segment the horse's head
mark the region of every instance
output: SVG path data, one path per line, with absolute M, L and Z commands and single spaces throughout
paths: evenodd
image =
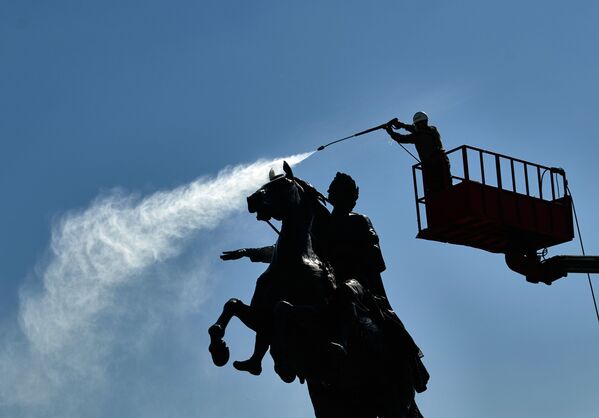
M 257 219 L 266 221 L 272 218 L 279 220 L 283 220 L 292 208 L 297 207 L 300 201 L 300 194 L 301 188 L 296 181 L 290 166 L 284 161 L 283 166 L 285 174 L 277 175 L 271 170 L 269 175 L 270 181 L 264 185 L 257 191 L 247 198 L 249 213 L 257 213 Z

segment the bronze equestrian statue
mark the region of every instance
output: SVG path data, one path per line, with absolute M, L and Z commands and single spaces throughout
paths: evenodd
M 368 289 L 364 284 L 365 274 L 357 272 L 355 278 L 344 272 L 338 261 L 334 269 L 341 272 L 336 282 L 330 263 L 335 257 L 326 245 L 334 219 L 320 202 L 323 197 L 307 183 L 294 177 L 290 167 L 284 163 L 285 175 L 271 176 L 271 180 L 248 198 L 248 208 L 260 220 L 276 219 L 282 221 L 281 233 L 275 246 L 269 249 L 225 252 L 223 259 L 234 259 L 246 254 L 255 261 L 270 261 L 269 266 L 259 278 L 251 304 L 247 305 L 237 299 L 231 299 L 225 305 L 222 314 L 209 330 L 211 341 L 209 348 L 216 366 L 226 365 L 230 354 L 223 339 L 228 322 L 234 315 L 256 333 L 255 350 L 249 360 L 234 363 L 236 368 L 258 375 L 261 370 L 261 359 L 270 347 L 276 371 L 284 382 L 292 382 L 296 377 L 307 382 L 316 417 L 321 418 L 345 417 L 358 418 L 421 417 L 414 401 L 414 392 L 424 390 L 428 376 L 420 360 L 418 349 L 399 320 L 391 310 L 379 289 Z M 329 198 L 335 199 L 329 188 Z

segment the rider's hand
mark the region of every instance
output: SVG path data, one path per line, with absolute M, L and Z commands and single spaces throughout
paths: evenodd
M 246 249 L 238 249 L 240 250 L 224 251 L 219 257 L 223 260 L 236 260 L 248 255 Z

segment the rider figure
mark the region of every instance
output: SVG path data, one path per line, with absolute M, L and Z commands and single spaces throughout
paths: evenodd
M 354 278 L 372 294 L 387 299 L 380 274 L 386 268 L 379 245 L 379 238 L 368 217 L 364 215 L 352 212 L 359 195 L 359 189 L 353 179 L 347 174 L 338 172 L 328 188 L 328 201 L 332 204 L 333 208 L 325 233 L 322 238 L 327 260 L 332 263 L 338 284 Z
M 338 316 L 338 322 L 330 345 L 333 350 L 333 355 L 343 355 L 347 352 L 349 335 L 351 335 L 351 325 L 356 319 L 354 301 L 361 300 L 378 319 L 388 339 L 393 357 L 389 359 L 392 363 L 390 367 L 398 366 L 403 368 L 415 390 L 421 392 L 425 390 L 429 375 L 421 361 L 422 353 L 390 305 L 384 287 L 381 274 L 386 268 L 380 247 L 378 236 L 367 216 L 352 212 L 359 195 L 359 189 L 353 179 L 348 174 L 338 173 L 328 188 L 328 200 L 334 207 L 328 224 L 329 228 L 324 235 L 326 257 L 332 264 L 338 285 L 338 298 L 335 310 Z M 360 286 L 356 286 L 356 281 L 367 291 L 367 295 L 360 294 Z
M 384 312 L 392 312 L 380 274 L 386 269 L 379 243 L 379 238 L 368 216 L 352 212 L 359 196 L 359 189 L 350 175 L 338 172 L 328 188 L 328 201 L 334 206 L 326 231 L 323 236 L 325 256 L 333 267 L 338 285 L 338 297 L 334 311 L 338 316 L 331 344 L 333 355 L 342 356 L 347 353 L 349 335 L 351 335 L 351 326 L 356 320 L 354 301 L 360 300 L 367 305 L 375 316 L 384 319 Z

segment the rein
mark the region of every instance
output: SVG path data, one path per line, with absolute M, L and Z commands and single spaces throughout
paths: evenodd
M 265 222 L 279 235 L 280 235 L 280 231 L 272 224 L 270 220 L 266 220 Z

